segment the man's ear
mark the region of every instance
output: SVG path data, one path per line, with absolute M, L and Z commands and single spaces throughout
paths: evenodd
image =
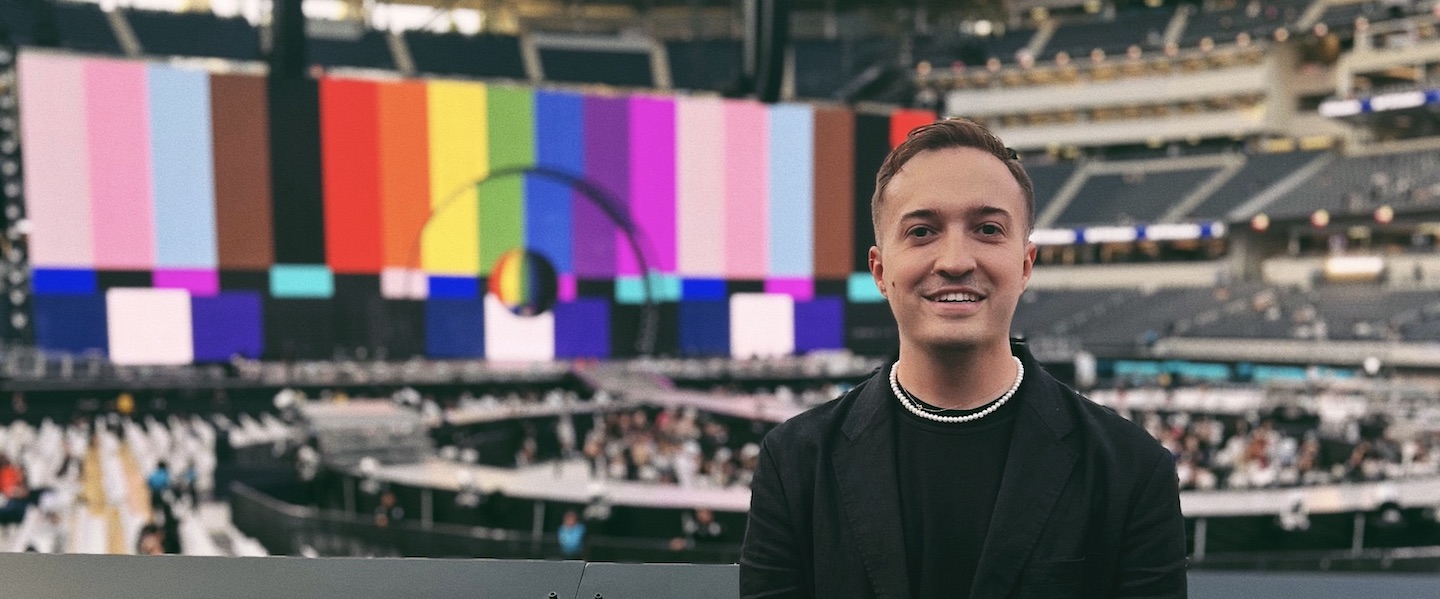
M 868 256 L 868 266 L 875 284 L 882 295 L 888 299 L 888 290 L 886 286 L 883 274 L 883 264 L 881 258 L 881 254 L 878 246 L 873 246 L 869 249 Z M 1027 279 L 1028 277 L 1028 266 L 1027 268 Z
M 1028 282 L 1032 274 L 1034 263 L 1037 257 L 1038 247 L 1034 242 L 1027 242 L 1024 262 L 1023 265 L 1023 280 L 1026 286 L 1028 286 Z

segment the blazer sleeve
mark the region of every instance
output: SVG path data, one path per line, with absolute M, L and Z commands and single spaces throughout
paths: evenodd
M 1126 522 L 1123 544 L 1120 550 L 1120 568 L 1116 596 L 1131 598 L 1185 598 L 1187 594 L 1186 561 L 1186 535 L 1180 505 L 1178 479 L 1173 461 L 1167 453 L 1162 454 L 1141 485 Z
M 751 502 L 745 536 L 739 561 L 740 594 L 743 599 L 803 597 L 798 546 L 785 494 L 781 473 L 774 460 L 771 435 L 763 441 L 751 487 Z

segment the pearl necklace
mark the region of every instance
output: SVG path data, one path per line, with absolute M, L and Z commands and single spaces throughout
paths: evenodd
M 951 424 L 976 421 L 992 413 L 1005 404 L 1016 392 L 1023 381 L 1024 373 L 1024 367 L 1022 361 L 1017 357 L 1012 356 L 1017 366 L 1017 376 L 1009 390 L 983 410 L 972 414 L 957 416 L 942 416 L 925 410 L 905 391 L 899 385 L 897 376 L 898 362 L 893 365 L 890 372 L 889 380 L 893 393 L 907 410 L 919 417 L 936 422 Z

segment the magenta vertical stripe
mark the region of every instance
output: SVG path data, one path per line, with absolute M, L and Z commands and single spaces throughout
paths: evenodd
M 89 131 L 88 148 L 92 216 L 96 224 L 93 233 L 96 268 L 103 269 L 148 269 L 155 265 L 155 237 L 148 88 L 146 63 L 101 59 L 87 61 L 84 68 L 86 117 Z
M 789 295 L 797 301 L 808 301 L 814 299 L 814 283 L 812 278 L 776 278 L 766 280 L 764 287 L 766 293 Z
M 562 302 L 570 302 L 575 300 L 578 296 L 578 282 L 575 274 L 565 273 L 561 273 L 557 275 L 557 299 Z
M 637 226 L 651 268 L 667 273 L 676 272 L 676 197 L 675 105 L 672 100 L 649 97 L 635 97 L 630 100 L 630 213 Z M 638 264 L 626 245 L 620 242 L 619 267 L 621 275 L 635 275 L 640 273 Z
M 727 101 L 724 108 L 725 141 L 725 275 L 731 278 L 756 279 L 763 278 L 767 272 L 768 254 L 769 136 L 768 113 L 763 104 L 746 101 Z
M 24 165 L 26 201 L 30 231 L 28 240 L 32 267 L 94 268 L 86 123 L 83 59 L 27 52 L 21 52 L 18 62 L 20 111 L 25 157 Z
M 681 97 L 676 101 L 677 272 L 686 277 L 713 278 L 724 276 L 725 232 L 724 188 L 726 156 L 723 145 L 729 133 L 725 130 L 723 102 L 718 99 Z
M 196 270 L 185 269 L 177 270 L 154 270 L 153 275 L 153 288 L 165 288 L 184 289 L 190 291 L 193 296 L 216 296 L 219 292 L 219 276 L 217 271 L 204 269 Z

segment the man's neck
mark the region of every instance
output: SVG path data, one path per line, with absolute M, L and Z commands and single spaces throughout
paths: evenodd
M 909 392 L 926 403 L 940 408 L 964 410 L 976 408 L 996 399 L 1013 385 L 1017 372 L 1008 341 L 1003 344 L 975 348 L 938 350 L 902 345 L 898 374 L 900 384 Z

